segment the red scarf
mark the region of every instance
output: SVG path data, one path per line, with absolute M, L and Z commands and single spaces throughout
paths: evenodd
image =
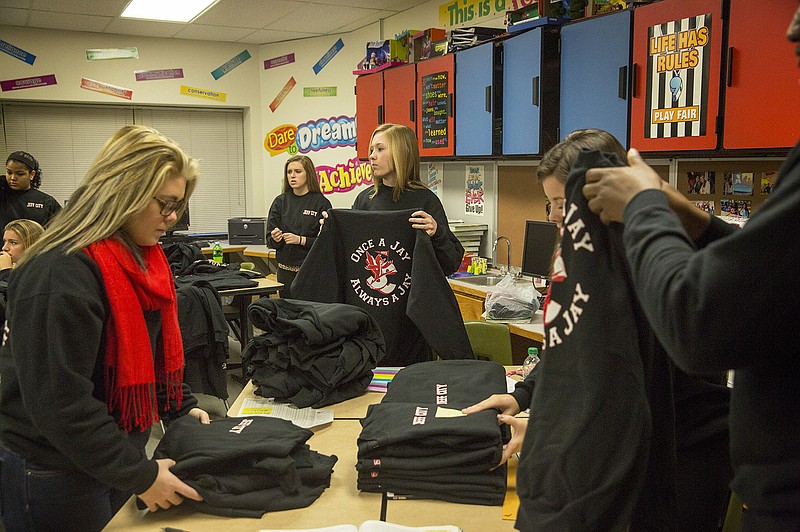
M 183 347 L 177 315 L 176 293 L 172 274 L 168 262 L 159 244 L 142 248 L 146 269 L 142 269 L 127 246 L 113 237 L 90 245 L 83 250 L 99 265 L 110 307 L 110 313 L 106 322 L 105 395 L 110 414 L 118 413 L 118 425 L 128 433 L 135 427 L 142 431 L 159 420 L 156 395 L 156 383 L 166 388 L 167 405 L 174 399 L 179 407 L 182 397 L 183 365 Z M 143 311 L 161 311 L 162 329 L 162 351 L 154 357 Z

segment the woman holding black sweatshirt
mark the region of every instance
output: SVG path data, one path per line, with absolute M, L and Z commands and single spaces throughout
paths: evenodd
M 173 142 L 145 126 L 125 126 L 108 140 L 69 202 L 40 239 L 27 249 L 10 281 L 5 335 L 0 355 L 0 461 L 2 465 L 2 519 L 6 530 L 100 530 L 131 495 L 136 493 L 152 511 L 182 503 L 184 498 L 201 500 L 199 493 L 170 472 L 173 460 L 149 460 L 144 452 L 151 425 L 164 416 L 175 417 L 187 414 L 206 424 L 210 418 L 183 383 L 183 356 L 173 276 L 158 240 L 179 216 L 196 185 L 199 165 Z
M 298 155 L 288 159 L 285 166 L 282 194 L 275 198 L 270 209 L 267 226 L 269 233 L 269 244 L 276 249 L 276 257 L 278 265 L 277 280 L 285 285 L 280 292 L 282 298 L 291 298 L 291 285 L 319 231 L 319 222 L 322 218 L 322 213 L 332 207 L 330 201 L 322 194 L 314 164 L 308 156 Z

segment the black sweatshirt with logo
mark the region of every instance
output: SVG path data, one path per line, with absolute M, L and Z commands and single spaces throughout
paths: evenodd
M 413 229 L 408 220 L 413 210 L 376 212 L 341 209 L 333 209 L 313 247 L 292 285 L 294 298 L 329 303 L 345 303 L 360 307 L 372 315 L 379 324 L 386 343 L 386 356 L 377 364 L 387 366 L 404 366 L 431 359 L 429 345 L 442 359 L 459 359 L 474 358 L 455 297 L 444 275 L 431 239 L 424 231 Z

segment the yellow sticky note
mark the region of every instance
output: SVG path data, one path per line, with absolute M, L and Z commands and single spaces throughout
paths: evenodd
M 461 410 L 449 408 L 445 408 L 437 405 L 437 410 L 435 416 L 437 418 L 448 418 L 465 416 L 466 414 L 462 413 Z

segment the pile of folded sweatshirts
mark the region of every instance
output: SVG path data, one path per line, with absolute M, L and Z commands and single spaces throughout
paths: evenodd
M 216 515 L 260 518 L 265 512 L 307 507 L 315 501 L 330 484 L 331 473 L 338 457 L 322 455 L 310 449 L 306 442 L 312 434 L 310 430 L 295 426 L 289 421 L 267 417 L 229 418 L 213 421 L 206 426 L 190 416 L 184 416 L 170 423 L 154 454 L 155 459 L 170 458 L 177 462 L 169 469 L 183 481 L 197 490 L 204 500 L 199 502 L 186 498 L 183 503 L 201 512 Z
M 381 330 L 372 316 L 358 307 L 339 303 L 322 303 L 288 299 L 261 298 L 248 306 L 248 316 L 254 326 L 265 332 L 248 343 L 242 354 L 246 374 L 257 387 L 255 394 L 290 402 L 298 407 L 320 407 L 334 404 L 364 393 L 372 378 L 372 371 L 385 353 L 385 344 Z
M 387 393 L 381 403 L 370 406 L 358 440 L 358 489 L 369 492 L 391 492 L 398 495 L 484 505 L 502 505 L 506 490 L 506 466 L 494 468 L 501 461 L 502 447 L 507 435 L 506 427 L 498 426 L 497 411 L 491 410 L 460 416 L 460 409 L 476 403 L 493 394 L 506 392 L 506 380 L 504 368 L 492 362 L 473 360 L 443 360 L 415 364 L 400 370 L 389 385 Z

